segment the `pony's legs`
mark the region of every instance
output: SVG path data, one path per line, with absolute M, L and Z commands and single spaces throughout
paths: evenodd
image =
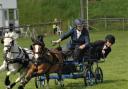
M 7 86 L 11 84 L 10 83 L 9 77 L 11 73 L 11 71 L 8 71 L 6 75 L 5 82 L 6 87 Z
M 25 85 L 32 79 L 30 77 L 29 81 L 27 78 L 23 83 L 22 81 L 18 87 L 18 89 L 24 89 Z
M 7 67 L 7 65 L 6 61 L 3 61 L 3 63 L 0 67 L 0 72 L 5 71 Z
M 25 77 L 25 81 L 21 83 L 19 87 L 17 88 L 20 89 L 24 89 L 25 85 L 31 80 L 33 72 L 35 71 L 36 67 L 35 68 L 34 64 L 32 64 L 29 69 L 28 69 L 26 74 Z M 17 81 L 18 81 L 18 80 L 17 79 Z
M 46 73 L 46 72 L 49 68 L 50 67 L 49 64 L 43 64 L 38 66 L 38 70 L 36 71 L 36 75 L 39 76 L 42 74 Z M 47 72 L 46 77 L 47 82 L 46 89 L 49 89 L 49 73 L 48 74 Z
M 26 76 L 25 77 L 28 81 L 32 76 L 33 72 L 35 71 L 36 67 L 33 63 L 28 70 Z
M 17 84 L 15 83 L 21 82 L 22 85 L 22 82 L 26 81 L 24 79 L 24 78 L 26 74 L 27 69 L 26 71 L 25 69 L 23 73 L 23 71 L 21 72 L 19 77 L 14 81 L 16 82 L 13 82 L 10 86 L 10 88 L 12 88 Z
M 16 73 L 18 70 L 19 68 L 20 67 L 14 64 L 10 64 L 8 65 L 9 69 L 9 70 L 6 75 L 5 81 L 5 85 L 8 87 L 10 87 L 10 82 L 9 77 L 12 73 Z M 14 83 L 13 87 L 15 85 Z M 17 68 L 14 68 L 15 67 Z
M 32 77 L 32 73 L 33 73 L 35 69 L 33 65 L 32 68 L 27 71 L 27 73 L 24 78 L 25 78 L 25 81 L 21 82 L 18 88 L 19 89 L 24 89 L 25 85 L 30 81 Z M 17 79 L 16 81 L 18 81 Z
M 5 82 L 5 86 L 6 84 L 7 89 L 10 89 L 10 85 L 11 81 L 10 83 L 9 77 L 11 74 L 15 72 L 15 70 L 11 70 L 13 71 L 8 71 L 6 75 Z
M 25 82 L 24 82 L 18 87 L 18 89 L 23 89 L 25 86 L 31 80 L 32 77 L 36 77 L 32 75 L 36 75 L 37 76 L 42 74 L 45 73 L 47 69 L 48 70 L 49 66 L 48 65 L 40 65 L 40 66 L 36 66 L 34 64 L 30 66 L 29 70 L 27 72 L 26 76 L 25 76 Z M 48 79 L 48 82 L 49 82 L 49 79 Z M 34 74 L 34 73 L 36 73 Z M 48 78 L 49 78 L 49 77 Z
M 48 70 L 50 66 L 47 64 L 43 64 L 38 66 L 38 70 L 36 71 L 37 75 L 39 75 L 43 74 Z

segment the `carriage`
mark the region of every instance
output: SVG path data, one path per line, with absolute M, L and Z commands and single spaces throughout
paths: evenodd
M 69 79 L 75 79 L 82 78 L 84 81 L 84 85 L 86 86 L 90 86 L 95 84 L 102 83 L 103 81 L 103 72 L 100 66 L 99 67 L 99 63 L 101 63 L 105 61 L 104 59 L 100 60 L 102 59 L 99 59 L 92 55 L 91 54 L 89 51 L 88 53 L 86 53 L 84 57 L 80 60 L 82 61 L 74 60 L 73 57 L 70 57 L 64 60 L 63 65 L 63 69 L 61 70 L 61 74 L 62 78 L 61 76 L 62 79 L 60 80 Z M 46 78 L 44 74 L 35 78 L 35 84 L 36 88 L 41 88 L 39 87 L 43 88 L 44 87 Z M 55 81 L 55 85 L 60 85 L 58 86 L 64 87 L 64 83 L 60 83 L 60 81 L 57 81 L 61 78 L 59 76 L 54 73 L 50 75 L 49 78 L 54 80 Z
M 57 48 L 50 50 L 47 48 L 46 48 L 42 37 L 42 41 L 41 42 L 37 40 L 33 40 L 34 44 L 31 46 L 31 50 L 32 52 L 29 53 L 24 50 L 19 48 L 18 44 L 17 46 L 16 44 L 12 34 L 7 33 L 4 38 L 4 49 L 6 48 L 5 54 L 8 53 L 16 54 L 16 56 L 14 55 L 12 56 L 16 58 L 11 59 L 12 58 L 7 58 L 8 56 L 5 57 L 5 59 L 10 59 L 14 61 L 8 65 L 11 65 L 17 63 L 18 65 L 18 63 L 23 66 L 24 62 L 23 61 L 30 59 L 29 61 L 31 62 L 28 68 L 30 69 L 27 69 L 26 67 L 25 75 L 21 76 L 15 82 L 11 84 L 9 88 L 7 86 L 7 89 L 9 89 L 13 87 L 17 83 L 21 81 L 21 85 L 17 88 L 20 89 L 24 89 L 25 85 L 31 80 L 31 78 L 35 77 L 35 73 L 37 77 L 35 78 L 35 82 L 36 88 L 41 87 L 43 87 L 45 84 L 45 80 L 47 80 L 47 85 L 49 81 L 49 79 L 54 79 L 56 84 L 59 84 L 62 88 L 64 85 L 63 80 L 66 79 L 72 79 L 83 78 L 85 86 L 91 85 L 104 82 L 103 81 L 103 73 L 101 68 L 98 64 L 101 62 L 103 62 L 106 60 L 101 60 L 101 58 L 105 58 L 111 50 L 110 48 L 109 50 L 105 49 L 103 50 L 106 51 L 107 54 L 105 55 L 101 55 L 104 57 L 99 57 L 99 52 L 95 52 L 93 46 L 89 47 L 89 49 L 81 59 L 82 60 L 74 60 L 74 58 L 72 56 L 71 58 L 69 57 L 65 59 L 64 59 L 62 54 L 63 54 L 62 48 L 60 46 Z M 5 81 L 8 81 L 4 83 L 6 85 L 10 84 L 9 78 L 10 72 L 10 70 L 7 74 Z M 21 55 L 21 51 L 23 52 L 21 58 L 19 58 L 19 52 Z M 25 79 L 22 83 L 21 79 L 22 79 L 25 78 Z M 37 75 L 40 74 L 44 74 L 40 76 Z M 51 74 L 51 73 L 55 73 L 52 75 L 48 75 Z M 28 58 L 26 55 L 29 54 Z M 6 67 L 7 66 L 4 64 L 2 64 L 6 66 L 3 67 Z M 95 63 L 97 65 L 94 67 Z M 54 75 L 57 73 L 59 75 Z M 101 42 L 99 43 L 103 43 L 105 42 Z M 29 56 L 30 55 L 32 56 L 29 57 Z M 8 62 L 6 60 L 4 61 Z M 47 75 L 48 72 L 49 74 Z M 15 51 L 14 49 L 15 47 Z M 18 60 L 20 59 L 20 61 Z M 101 51 L 100 52 L 101 54 Z M 93 53 L 95 54 L 92 54 Z

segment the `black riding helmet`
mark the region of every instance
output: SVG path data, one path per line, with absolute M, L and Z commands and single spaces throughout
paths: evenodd
M 108 41 L 113 44 L 115 43 L 115 36 L 114 36 L 110 34 L 106 36 L 105 39 L 107 41 Z

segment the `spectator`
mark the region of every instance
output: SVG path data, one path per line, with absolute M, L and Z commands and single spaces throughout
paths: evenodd
M 53 33 L 56 34 L 57 32 L 57 28 L 58 24 L 57 23 L 58 21 L 56 17 L 54 20 L 53 29 Z

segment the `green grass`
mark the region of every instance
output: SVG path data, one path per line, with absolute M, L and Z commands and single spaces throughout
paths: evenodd
M 20 25 L 27 24 L 36 24 L 51 21 L 53 21 L 55 17 L 56 18 L 60 19 L 63 21 L 62 26 L 62 30 L 64 31 L 68 29 L 68 27 L 74 20 L 75 19 L 80 17 L 80 0 L 18 0 L 18 5 L 19 15 Z M 128 0 L 93 0 L 89 0 L 89 19 L 107 18 L 128 18 L 128 6 Z M 100 31 L 104 29 L 104 30 L 107 29 L 107 30 L 112 29 L 127 29 L 127 20 L 124 24 L 125 27 L 123 28 L 123 23 L 121 22 L 108 22 L 107 24 L 107 28 L 105 28 L 105 23 L 101 21 L 95 21 L 97 22 L 90 23 L 90 27 L 92 27 L 96 30 L 100 30 Z M 45 26 L 37 27 L 36 31 L 38 29 L 42 30 L 46 32 L 50 30 L 51 30 L 52 26 L 50 25 L 49 27 L 45 28 Z M 85 13 L 86 11 L 86 1 L 84 4 L 85 8 Z M 83 0 L 85 1 L 87 0 Z
M 55 18 L 63 19 L 66 24 L 69 20 L 72 20 L 76 18 L 80 17 L 80 0 L 18 0 L 19 15 L 20 23 L 23 24 L 41 23 L 42 22 L 51 21 Z M 102 0 L 94 2 L 91 2 L 91 0 L 89 0 L 89 18 L 94 18 L 111 17 L 123 17 L 128 18 L 128 11 L 127 13 L 128 7 L 128 0 Z M 86 3 L 84 3 L 85 9 L 86 7 Z M 86 12 L 86 9 L 85 10 Z
M 116 42 L 114 46 L 113 44 L 112 51 L 109 55 L 108 54 L 107 61 L 105 63 L 101 63 L 100 65 L 103 71 L 104 75 L 104 82 L 101 84 L 99 84 L 92 86 L 85 87 L 83 81 L 83 79 L 75 79 L 68 80 L 70 79 L 65 80 L 65 87 L 62 89 L 127 89 L 128 85 L 128 76 L 127 78 L 128 72 L 127 68 L 128 66 L 128 54 L 127 56 L 128 50 L 128 44 L 127 37 L 128 31 L 103 31 L 101 32 L 90 32 L 90 36 L 92 41 L 94 41 L 100 39 L 104 39 L 105 35 L 110 34 L 114 34 L 116 38 Z M 30 39 L 26 39 L 20 38 L 17 43 L 23 47 L 29 47 L 31 43 Z M 46 46 L 49 48 L 53 48 L 53 46 L 51 46 L 51 40 L 55 40 L 59 37 L 55 37 L 54 36 L 50 37 L 46 37 L 45 40 Z M 1 73 L 0 74 L 0 89 L 4 89 L 5 88 L 4 85 L 5 72 Z M 36 89 L 34 84 L 33 79 L 26 87 L 25 89 Z M 52 79 L 50 82 L 50 89 L 60 89 L 60 87 L 56 86 L 55 85 Z M 0 43 L 0 64 L 2 64 L 3 58 L 3 53 L 2 51 L 3 47 Z M 14 80 L 14 76 L 12 75 L 11 79 Z M 17 87 L 13 89 L 17 89 Z M 15 77 L 17 76 L 16 74 Z M 63 44 L 64 46 L 64 43 Z

